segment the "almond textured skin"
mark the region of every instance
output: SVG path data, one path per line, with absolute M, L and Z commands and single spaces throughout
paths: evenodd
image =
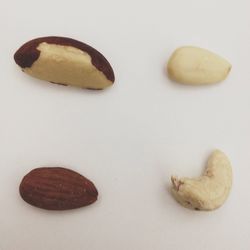
M 93 203 L 97 200 L 98 192 L 96 188 L 92 182 L 83 176 L 69 169 L 58 167 L 44 167 L 34 169 L 25 176 L 24 177 L 20 185 L 19 190 L 20 194 L 24 201 L 32 205 L 43 209 L 52 210 L 66 210 L 78 208 L 89 205 Z
M 105 57 L 95 49 L 85 43 L 66 37 L 61 37 L 51 36 L 49 37 L 43 37 L 34 39 L 26 43 L 19 48 L 14 55 L 15 62 L 28 74 L 34 77 L 51 82 L 66 85 L 71 85 L 83 88 L 98 89 L 102 89 L 113 84 L 115 80 L 113 69 Z

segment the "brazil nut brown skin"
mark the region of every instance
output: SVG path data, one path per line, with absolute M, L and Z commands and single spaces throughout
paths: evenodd
M 21 67 L 23 71 L 37 78 L 64 85 L 71 85 L 79 87 L 94 89 L 102 89 L 113 84 L 115 80 L 114 72 L 110 64 L 102 54 L 92 47 L 82 42 L 70 38 L 64 37 L 48 36 L 50 37 L 43 37 L 34 39 L 26 43 L 19 48 L 15 54 L 14 57 L 15 62 Z M 64 68 L 59 64 L 64 60 L 65 60 L 67 53 L 72 63 L 68 62 L 68 70 L 72 76 L 67 75 L 64 80 L 63 75 L 67 73 L 67 68 L 64 64 Z M 48 73 L 44 72 L 44 75 L 42 71 L 43 69 L 49 71 L 55 67 L 57 71 Z M 54 65 L 48 69 L 44 66 L 48 63 Z M 81 65 L 75 65 L 75 63 L 82 63 L 82 67 L 83 68 L 79 68 Z M 61 69 L 58 67 L 62 67 L 62 74 L 57 72 Z M 81 80 L 81 76 L 79 71 L 83 71 L 82 76 L 82 83 Z M 60 75 L 60 77 L 56 77 L 56 75 Z M 38 60 L 44 60 L 41 62 Z M 104 75 L 98 74 L 98 72 Z M 74 66 L 76 66 L 74 71 Z

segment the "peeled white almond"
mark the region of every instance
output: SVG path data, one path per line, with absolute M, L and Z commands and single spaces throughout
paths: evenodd
M 200 85 L 211 84 L 223 81 L 229 73 L 231 69 L 231 65 L 228 61 L 221 57 L 205 49 L 200 48 L 196 47 L 186 46 L 177 49 L 172 55 L 169 60 L 167 68 L 168 74 L 170 78 L 177 82 L 185 84 L 196 85 Z

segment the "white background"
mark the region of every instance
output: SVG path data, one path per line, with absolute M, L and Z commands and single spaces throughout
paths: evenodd
M 162 250 L 171 249 L 250 250 L 250 190 L 249 186 L 250 172 L 250 62 L 250 0 L 169 0 L 147 1 L 143 0 L 67 1 L 24 1 L 1 1 L 0 27 L 1 31 L 0 68 L 0 250 Z M 21 71 L 13 60 L 13 54 L 23 43 L 33 38 L 54 35 L 71 37 L 90 44 L 105 55 L 112 65 L 116 76 L 115 85 L 103 91 L 91 91 L 54 85 L 32 78 Z M 33 168 L 43 166 L 62 166 L 74 169 L 92 180 L 96 185 L 100 193 L 98 201 L 89 207 L 65 212 L 50 212 L 30 206 L 19 197 L 18 188 L 22 177 Z M 232 191 L 225 205 L 214 212 L 198 212 L 183 208 L 174 200 L 169 192 L 171 174 L 182 176 L 196 176 L 202 174 L 208 155 L 216 148 L 223 150 L 231 160 L 233 166 L 234 180 Z M 209 49 L 227 58 L 234 66 L 226 81 L 217 85 L 202 87 L 185 86 L 171 82 L 165 72 L 166 63 L 173 50 L 181 45 L 195 45 Z

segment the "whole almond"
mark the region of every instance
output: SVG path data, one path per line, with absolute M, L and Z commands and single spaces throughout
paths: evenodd
M 174 80 L 180 83 L 195 85 L 200 85 L 216 83 L 221 81 L 225 79 L 229 73 L 231 69 L 231 65 L 228 61 L 212 52 L 208 51 L 208 50 L 196 47 L 186 46 L 177 49 L 172 55 L 169 60 L 167 68 L 169 77 Z
M 21 183 L 19 188 L 20 194 L 24 201 L 34 206 L 45 209 L 50 210 L 64 210 L 73 209 L 89 205 L 93 203 L 97 200 L 98 192 L 96 188 L 92 182 L 83 176 L 74 171 L 65 168 L 57 167 L 44 167 L 42 168 L 37 168 L 28 173 L 23 179 Z
M 54 83 L 65 85 L 70 85 L 83 88 L 94 89 L 103 89 L 113 84 L 115 79 L 113 69 L 105 57 L 95 49 L 84 43 L 70 38 L 51 36 L 49 37 L 44 37 L 31 40 L 20 47 L 16 52 L 14 56 L 15 61 L 22 69 L 26 73 L 34 77 Z

